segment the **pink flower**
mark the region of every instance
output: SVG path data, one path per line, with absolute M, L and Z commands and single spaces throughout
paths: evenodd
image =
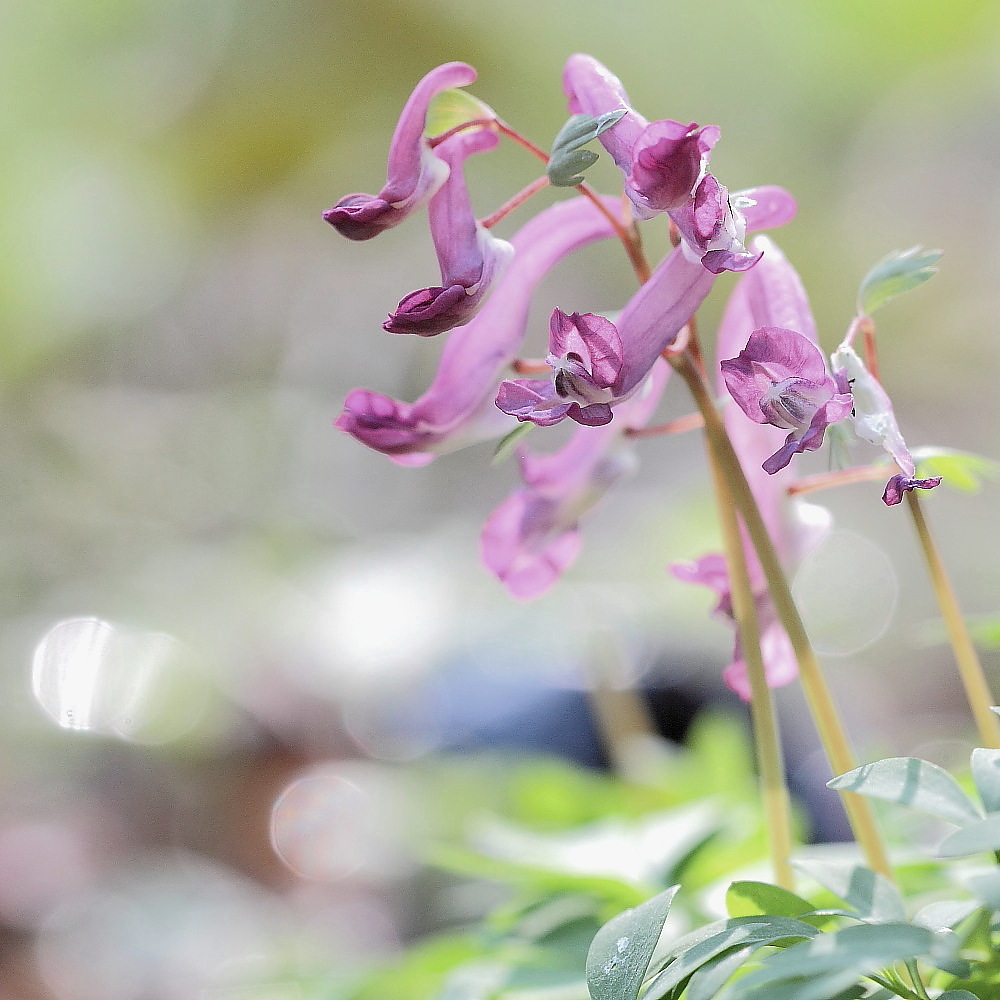
M 430 199 L 448 177 L 448 165 L 435 155 L 423 133 L 428 108 L 432 99 L 440 92 L 472 83 L 476 77 L 475 69 L 465 63 L 451 62 L 437 67 L 424 76 L 413 90 L 402 111 L 391 141 L 387 163 L 387 179 L 378 195 L 358 194 L 346 195 L 323 214 L 324 219 L 348 239 L 367 240 L 400 223 L 411 213 Z

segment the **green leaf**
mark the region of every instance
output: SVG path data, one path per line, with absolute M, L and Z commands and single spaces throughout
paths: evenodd
M 905 920 L 905 907 L 899 892 L 888 879 L 868 868 L 857 864 L 803 860 L 793 862 L 795 868 L 803 872 L 847 903 L 854 915 L 863 920 L 874 923 L 895 922 Z
M 965 857 L 989 851 L 1000 851 L 1000 813 L 994 813 L 989 816 L 971 823 L 947 837 L 938 848 L 938 857 L 945 858 Z
M 912 450 L 916 464 L 916 474 L 920 479 L 941 475 L 947 485 L 962 492 L 971 493 L 978 492 L 982 485 L 982 480 L 997 480 L 1000 476 L 1000 463 L 976 454 L 952 449 L 935 447 L 925 447 Z
M 980 819 L 982 814 L 953 778 L 939 766 L 911 756 L 885 759 L 860 766 L 829 781 L 827 786 L 842 791 L 848 791 L 905 805 L 918 811 L 934 815 L 959 825 Z
M 791 917 L 796 917 L 815 910 L 813 905 L 789 890 L 768 883 L 753 881 L 734 881 L 726 892 L 726 909 L 731 917 L 736 917 L 763 914 Z
M 940 994 L 938 1000 L 980 1000 L 980 998 L 968 991 L 963 989 L 958 989 L 954 990 L 948 990 Z
M 987 748 L 975 748 L 971 756 L 971 771 L 973 782 L 987 812 L 1000 812 L 1000 750 Z
M 496 119 L 495 113 L 490 107 L 462 89 L 447 89 L 439 93 L 431 100 L 425 122 L 424 135 L 430 137 L 436 136 L 469 122 L 484 119 Z
M 684 991 L 684 1000 L 712 1000 L 725 983 L 746 961 L 753 952 L 757 949 L 758 945 L 749 945 L 727 952 L 704 964 L 691 975 Z
M 643 903 L 614 917 L 597 932 L 588 952 L 586 962 L 586 978 L 592 1000 L 637 1000 L 648 967 L 678 886 L 673 886 Z
M 534 429 L 537 425 L 529 421 L 520 422 L 499 441 L 495 448 L 492 460 L 493 465 L 501 464 L 511 455 L 519 441 Z
M 859 312 L 863 315 L 869 315 L 893 298 L 925 282 L 937 271 L 936 263 L 942 257 L 942 250 L 925 250 L 921 247 L 915 246 L 903 251 L 894 251 L 883 258 L 867 273 L 860 286 L 857 301 Z
M 620 120 L 626 113 L 626 109 L 618 109 L 597 117 L 581 114 L 571 116 L 559 131 L 554 140 L 546 172 L 552 186 L 573 187 L 583 183 L 583 172 L 598 160 L 598 154 L 582 148 Z
M 729 919 L 701 928 L 675 943 L 664 958 L 673 959 L 652 981 L 643 995 L 643 1000 L 658 1000 L 704 965 L 735 949 L 752 946 L 752 950 L 781 941 L 813 937 L 819 933 L 816 928 L 800 921 L 785 917 L 759 916 Z
M 821 935 L 766 956 L 759 967 L 736 981 L 733 988 L 725 988 L 719 996 L 744 1000 L 780 997 L 784 1000 L 826 1000 L 848 989 L 860 978 L 899 961 L 925 955 L 933 948 L 934 936 L 931 931 L 904 923 L 886 923 L 874 925 L 855 925 Z

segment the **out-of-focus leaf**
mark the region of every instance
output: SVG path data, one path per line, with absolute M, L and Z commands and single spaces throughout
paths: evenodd
M 989 748 L 975 748 L 971 756 L 971 771 L 973 782 L 987 812 L 1000 812 L 1000 750 Z
M 982 814 L 952 777 L 939 766 L 911 756 L 885 759 L 864 765 L 830 780 L 827 786 L 842 791 L 849 791 L 902 804 L 919 811 L 934 815 L 959 825 L 963 825 L 981 818 Z
M 464 90 L 455 88 L 442 91 L 431 100 L 425 122 L 424 134 L 429 137 L 436 136 L 466 123 L 483 119 L 495 119 L 495 112 L 486 104 Z
M 926 250 L 916 245 L 906 250 L 892 252 L 878 262 L 866 275 L 859 288 L 857 304 L 861 315 L 869 315 L 893 298 L 925 282 L 937 271 L 936 263 L 942 257 L 942 250 Z
M 595 936 L 586 958 L 586 978 L 592 1000 L 637 1000 L 648 967 L 678 886 L 674 886 L 639 905 L 618 915 L 602 927 Z
M 899 892 L 888 879 L 866 867 L 851 863 L 841 864 L 808 860 L 794 861 L 794 866 L 847 903 L 852 914 L 867 922 L 876 923 L 895 922 L 905 920 L 905 907 Z
M 598 154 L 582 148 L 620 120 L 626 112 L 623 108 L 597 117 L 583 114 L 572 115 L 560 130 L 554 140 L 546 172 L 552 186 L 575 187 L 583 182 L 583 172 L 598 160 Z
M 1000 814 L 995 813 L 985 818 L 971 823 L 947 837 L 938 848 L 938 856 L 944 858 L 964 857 L 985 852 L 1000 850 Z
M 759 914 L 770 914 L 780 916 L 795 917 L 811 912 L 814 908 L 811 903 L 788 890 L 768 883 L 753 881 L 736 881 L 731 884 L 726 894 L 726 908 L 731 918 Z
M 983 480 L 997 480 L 1000 476 L 1000 463 L 973 453 L 944 448 L 933 448 L 926 447 L 915 449 L 912 453 L 916 463 L 916 474 L 918 478 L 927 478 L 941 475 L 945 484 L 959 491 L 971 493 L 977 492 L 982 486 Z
M 781 941 L 790 941 L 817 936 L 817 928 L 791 918 L 764 915 L 725 920 L 702 927 L 674 943 L 662 960 L 669 962 L 653 979 L 643 995 L 643 1000 L 657 1000 L 670 994 L 672 990 L 698 969 L 735 949 L 752 946 L 752 950 Z

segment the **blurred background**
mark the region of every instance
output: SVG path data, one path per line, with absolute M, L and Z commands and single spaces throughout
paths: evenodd
M 434 64 L 460 58 L 480 70 L 473 92 L 544 147 L 566 118 L 559 74 L 569 53 L 589 51 L 621 76 L 642 113 L 722 126 L 712 170 L 732 189 L 775 182 L 796 194 L 799 217 L 775 235 L 804 278 L 827 350 L 841 339 L 861 276 L 889 250 L 920 244 L 945 250 L 939 276 L 880 314 L 881 369 L 910 446 L 938 444 L 1000 457 L 1000 7 L 988 0 L 551 1 L 147 0 L 0 0 L 0 303 L 2 450 L 0 628 L 0 994 L 7 998 L 295 1000 L 310 975 L 332 983 L 356 961 L 393 952 L 419 923 L 399 887 L 417 869 L 422 842 L 490 796 L 490 785 L 464 785 L 453 803 L 427 808 L 428 762 L 443 749 L 518 740 L 600 762 L 584 718 L 551 733 L 525 721 L 550 697 L 578 706 L 595 620 L 621 644 L 629 673 L 660 689 L 679 734 L 697 703 L 728 699 L 717 676 L 731 649 L 731 632 L 709 619 L 710 595 L 672 580 L 664 566 L 716 545 L 697 436 L 644 442 L 640 475 L 586 520 L 584 554 L 560 586 L 532 604 L 516 604 L 477 562 L 478 526 L 515 483 L 514 464 L 491 466 L 489 445 L 402 470 L 331 427 L 347 391 L 358 384 L 412 400 L 430 380 L 440 345 L 386 336 L 379 325 L 403 293 L 437 279 L 430 242 L 419 219 L 364 245 L 345 242 L 319 217 L 341 194 L 381 187 L 389 136 L 411 87 Z M 883 508 L 874 483 L 824 494 L 842 533 L 800 586 L 835 689 L 864 755 L 888 751 L 959 760 L 972 735 L 903 510 Z M 970 496 L 940 488 L 925 502 L 967 612 L 988 617 L 1000 612 L 995 486 Z M 617 309 L 633 286 L 615 246 L 592 247 L 546 282 L 535 338 L 550 308 Z M 507 144 L 468 171 L 482 215 L 536 175 L 529 156 Z M 779 696 L 803 781 L 823 780 L 795 689 Z M 533 210 L 526 206 L 499 227 L 506 236 Z M 720 314 L 719 294 L 705 307 L 703 330 Z M 689 409 L 675 389 L 671 413 Z

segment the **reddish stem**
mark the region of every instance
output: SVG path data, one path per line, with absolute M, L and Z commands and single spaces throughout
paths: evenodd
M 798 479 L 787 488 L 787 494 L 792 495 L 799 495 L 841 485 L 880 480 L 886 477 L 886 467 L 881 465 L 869 465 L 808 476 Z
M 532 182 L 512 197 L 488 216 L 480 220 L 480 225 L 484 228 L 489 229 L 508 214 L 539 191 L 546 187 L 549 183 L 548 177 L 543 175 Z
M 666 434 L 680 433 L 704 427 L 704 417 L 699 413 L 692 413 L 664 423 L 642 428 L 628 428 L 625 432 L 625 436 L 633 438 L 651 437 Z

